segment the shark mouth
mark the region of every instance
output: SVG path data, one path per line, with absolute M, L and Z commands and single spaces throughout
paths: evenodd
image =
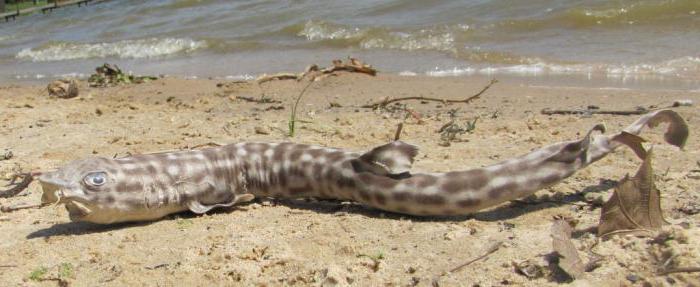
M 92 212 L 88 207 L 81 203 L 76 201 L 69 201 L 65 203 L 66 208 L 69 213 L 69 217 L 72 221 L 76 221 L 81 219 L 87 216 Z
M 92 210 L 86 206 L 86 205 L 66 196 L 62 186 L 52 182 L 44 181 L 40 180 L 43 192 L 41 200 L 43 204 L 57 204 L 64 203 L 67 210 L 71 221 L 77 221 L 82 219 L 92 213 Z

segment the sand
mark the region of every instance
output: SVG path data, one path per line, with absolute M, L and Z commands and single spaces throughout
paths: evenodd
M 469 216 L 446 218 L 420 218 L 388 213 L 348 202 L 263 199 L 253 203 L 201 216 L 184 213 L 147 223 L 104 226 L 71 222 L 61 205 L 0 214 L 0 281 L 5 286 L 55 286 L 59 277 L 73 286 L 203 286 L 280 285 L 429 286 L 439 274 L 438 286 L 543 286 L 563 283 L 607 285 L 700 285 L 699 273 L 655 274 L 664 263 L 668 267 L 699 266 L 700 248 L 699 140 L 700 114 L 696 106 L 675 109 L 688 121 L 692 131 L 685 152 L 661 142 L 662 128 L 643 133 L 655 145 L 657 184 L 662 193 L 662 209 L 671 223 L 657 239 L 626 235 L 598 242 L 594 231 L 601 211 L 596 203 L 612 195 L 611 182 L 635 172 L 640 162 L 630 150 L 622 149 L 568 179 L 523 202 L 513 202 Z M 450 171 L 491 164 L 557 141 L 578 139 L 594 125 L 603 122 L 613 133 L 635 120 L 637 116 L 546 116 L 539 113 L 542 108 L 578 108 L 595 105 L 605 109 L 633 109 L 638 106 L 665 106 L 680 98 L 700 102 L 699 92 L 621 90 L 533 86 L 522 80 L 504 79 L 471 104 L 404 102 L 421 120 L 399 109 L 376 111 L 358 106 L 386 97 L 423 96 L 457 99 L 471 95 L 488 83 L 488 78 L 470 77 L 441 78 L 343 74 L 313 84 L 301 100 L 296 136 L 287 138 L 287 125 L 293 100 L 303 85 L 294 81 L 275 81 L 262 85 L 211 80 L 162 79 L 143 84 L 91 89 L 81 81 L 79 97 L 71 99 L 49 98 L 43 85 L 3 85 L 0 89 L 0 151 L 11 150 L 14 157 L 0 162 L 2 177 L 14 170 L 49 170 L 74 159 L 95 156 L 109 157 L 187 148 L 212 142 L 229 143 L 244 141 L 290 141 L 362 151 L 392 140 L 397 123 L 405 122 L 401 139 L 421 147 L 414 171 Z M 555 215 L 577 219 L 573 240 L 585 262 L 596 253 L 603 257 L 600 266 L 584 278 L 572 281 L 548 265 L 547 257 L 553 251 L 549 231 Z M 451 119 L 450 110 L 460 125 L 479 117 L 473 132 L 460 135 L 446 147 L 437 130 Z M 0 201 L 3 206 L 40 202 L 41 189 L 35 182 L 23 194 Z M 493 254 L 451 274 L 445 272 L 480 255 L 496 241 L 504 242 Z M 259 97 L 263 94 L 282 103 L 264 104 L 235 100 L 236 96 Z M 518 272 L 513 264 L 526 267 L 531 278 Z

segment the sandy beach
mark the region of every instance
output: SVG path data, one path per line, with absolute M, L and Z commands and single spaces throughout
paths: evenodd
M 641 162 L 630 150 L 622 148 L 574 176 L 523 201 L 508 203 L 470 216 L 441 218 L 424 218 L 388 213 L 349 202 L 258 198 L 255 202 L 201 216 L 185 213 L 148 223 L 104 226 L 71 222 L 63 205 L 0 214 L 0 281 L 5 286 L 55 286 L 58 282 L 39 278 L 60 277 L 72 286 L 348 286 L 434 286 L 434 280 L 440 286 L 548 286 L 567 282 L 579 286 L 700 286 L 699 273 L 656 274 L 661 267 L 697 267 L 700 260 L 700 144 L 696 136 L 700 130 L 700 113 L 695 106 L 674 108 L 689 124 L 691 134 L 684 152 L 663 142 L 663 128 L 647 130 L 642 134 L 654 146 L 656 183 L 662 194 L 662 208 L 669 225 L 656 237 L 619 236 L 600 242 L 595 233 L 601 210 L 599 202 L 609 199 L 615 182 L 636 171 Z M 392 141 L 397 124 L 404 123 L 401 139 L 421 147 L 413 170 L 441 172 L 490 165 L 551 143 L 581 138 L 594 124 L 605 123 L 610 133 L 619 131 L 639 116 L 592 115 L 541 115 L 541 109 L 580 109 L 593 105 L 605 110 L 629 110 L 668 106 L 680 98 L 700 103 L 700 92 L 583 88 L 529 85 L 526 80 L 502 79 L 478 99 L 468 104 L 412 101 L 401 102 L 406 107 L 373 110 L 360 106 L 387 97 L 419 96 L 461 100 L 477 92 L 491 80 L 485 77 L 434 77 L 381 74 L 375 77 L 344 73 L 312 84 L 301 99 L 295 137 L 286 137 L 291 107 L 304 84 L 293 81 L 274 81 L 262 84 L 206 79 L 163 78 L 148 83 L 93 89 L 81 80 L 79 97 L 68 99 L 48 97 L 45 84 L 4 84 L 0 85 L 0 152 L 11 151 L 14 157 L 0 162 L 1 185 L 12 172 L 51 170 L 71 160 L 93 156 L 110 157 L 197 147 L 211 143 L 234 143 L 244 141 L 289 141 L 361 151 Z M 565 278 L 546 261 L 552 250 L 550 228 L 556 215 L 577 220 L 573 241 L 585 261 L 600 255 L 599 266 L 575 282 Z M 474 129 L 445 144 L 437 130 L 451 120 L 463 125 L 478 117 Z M 34 183 L 18 196 L 0 200 L 2 206 L 40 203 L 40 184 Z M 492 254 L 450 274 L 445 272 L 482 254 L 497 240 L 504 244 Z M 279 102 L 262 104 L 240 100 L 239 96 L 257 98 L 262 96 Z M 516 265 L 535 273 L 525 276 Z

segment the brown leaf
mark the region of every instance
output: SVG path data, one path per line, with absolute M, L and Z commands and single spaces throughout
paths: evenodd
M 622 232 L 627 233 L 646 233 L 653 230 L 657 230 L 667 223 L 663 217 L 660 205 L 660 193 L 654 183 L 654 178 L 652 166 L 652 150 L 648 150 L 645 158 L 636 175 L 631 179 L 627 176 L 620 182 L 611 198 L 603 205 L 598 231 L 599 236 L 604 236 Z
M 553 248 L 555 252 L 557 252 L 560 257 L 559 262 L 559 266 L 574 279 L 584 277 L 585 273 L 585 266 L 571 240 L 571 234 L 572 230 L 570 225 L 563 218 L 555 221 L 551 229 L 551 236 L 553 240 Z

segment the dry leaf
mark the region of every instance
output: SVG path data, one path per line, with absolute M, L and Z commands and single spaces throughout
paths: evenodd
M 585 267 L 571 239 L 572 230 L 569 224 L 563 218 L 555 221 L 551 229 L 551 236 L 553 240 L 553 250 L 559 254 L 559 267 L 574 279 L 585 277 Z
M 645 158 L 636 175 L 631 179 L 627 176 L 621 181 L 611 198 L 603 205 L 598 231 L 599 236 L 603 236 L 610 235 L 615 233 L 642 232 L 642 233 L 660 229 L 662 225 L 667 223 L 663 217 L 660 205 L 660 193 L 654 183 L 654 178 L 652 166 L 652 150 L 648 151 Z

